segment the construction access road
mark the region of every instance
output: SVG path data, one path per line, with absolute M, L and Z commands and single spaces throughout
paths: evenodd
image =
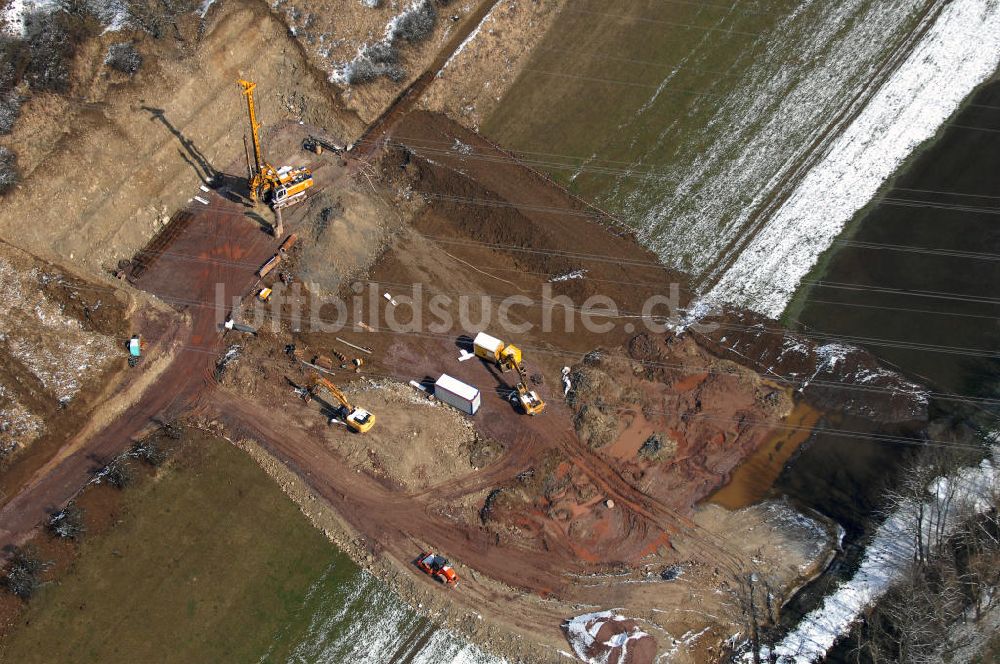
M 625 326 L 610 333 L 527 334 L 519 338 L 548 409 L 533 419 L 510 407 L 508 379 L 477 360 L 458 363 L 459 328 L 444 334 L 396 334 L 373 323 L 367 331 L 292 330 L 286 312 L 275 310 L 256 338 L 222 329 L 234 295 L 251 298 L 259 284 L 254 272 L 273 255 L 282 239 L 267 234 L 270 213 L 248 211 L 224 185 L 193 200 L 133 263 L 129 279 L 178 311 L 174 326 L 155 337 L 137 376 L 147 377 L 145 389 L 105 427 L 79 435 L 0 510 L 0 544 L 18 543 L 153 423 L 181 417 L 218 424 L 233 441 L 256 445 L 300 483 L 314 504 L 336 515 L 338 533 L 364 549 L 360 560 L 410 598 L 427 589 L 439 590 L 410 564 L 419 551 L 430 548 L 450 556 L 463 579 L 457 591 L 437 600 L 452 626 L 478 637 L 459 617 L 475 612 L 529 649 L 511 654 L 538 659 L 537 649 L 564 646 L 559 624 L 583 605 L 627 606 L 637 616 L 665 604 L 679 608 L 659 622 L 682 621 L 683 631 L 705 628 L 705 619 L 684 615 L 689 587 L 649 584 L 647 576 L 682 560 L 688 567 L 687 582 L 709 591 L 769 543 L 747 537 L 736 542 L 691 516 L 692 503 L 723 481 L 729 470 L 764 438 L 775 413 L 765 408 L 741 416 L 757 420 L 758 427 L 741 427 L 732 420 L 736 410 L 752 409 L 762 385 L 736 366 L 689 381 L 690 369 L 637 375 L 626 362 L 631 390 L 679 407 L 672 425 L 681 444 L 676 457 L 638 465 L 635 454 L 650 424 L 635 415 L 642 405 L 621 405 L 624 443 L 601 448 L 582 441 L 575 409 L 561 398 L 558 376 L 563 365 L 576 365 L 594 347 L 620 348 L 634 336 Z M 587 278 L 560 281 L 556 293 L 582 301 L 599 291 L 612 295 L 624 310 L 638 310 L 646 293 L 635 284 L 660 286 L 675 278 L 611 220 L 471 132 L 435 114 L 410 113 L 392 125 L 397 134 L 379 153 L 361 151 L 367 162 L 334 154 L 310 155 L 299 148 L 310 128 L 286 124 L 268 143 L 289 163 L 312 167 L 316 181 L 308 202 L 285 212 L 286 231 L 299 233 L 300 246 L 280 269 L 298 282 L 311 246 L 327 242 L 331 252 L 311 260 L 310 270 L 336 270 L 355 256 L 347 238 L 374 233 L 374 228 L 353 228 L 351 208 L 321 226 L 330 192 L 354 206 L 363 204 L 362 191 L 394 216 L 413 216 L 371 249 L 365 277 L 391 289 L 420 282 L 428 293 L 534 294 L 553 275 L 586 268 Z M 339 346 L 338 335 L 373 350 L 360 375 L 336 368 L 334 381 L 373 400 L 400 388 L 406 395 L 376 409 L 377 426 L 363 437 L 334 426 L 295 396 L 292 385 L 303 385 L 309 373 L 282 350 L 290 343 L 322 355 Z M 462 462 L 436 457 L 449 429 L 462 429 L 462 418 L 427 402 L 406 383 L 447 372 L 482 388 L 483 409 L 472 422 L 470 440 L 495 446 L 493 452 L 472 464 L 467 448 L 457 450 Z M 729 423 L 710 429 L 684 424 L 679 414 L 696 408 Z M 713 361 L 695 347 L 676 344 L 670 360 L 698 365 Z M 395 191 L 427 192 L 422 204 L 391 200 Z M 541 307 L 523 307 L 517 314 L 540 330 Z M 394 468 L 388 457 L 416 457 L 410 476 Z M 217 362 L 234 343 L 241 347 L 238 358 L 220 372 Z M 803 560 L 775 547 L 769 559 Z M 705 592 L 707 598 L 722 612 L 725 597 Z M 649 340 L 650 347 L 669 349 L 664 335 Z M 666 495 L 656 490 L 659 485 L 689 487 Z M 448 473 L 435 474 L 428 466 L 448 463 Z
M 227 334 L 222 324 L 229 312 L 226 300 L 217 303 L 217 292 L 238 296 L 246 296 L 259 279 L 246 264 L 261 265 L 276 252 L 282 239 L 269 235 L 267 223 L 271 213 L 263 207 L 251 213 L 225 189 L 197 193 L 207 204 L 194 200 L 160 232 L 169 242 L 153 240 L 150 250 L 142 250 L 133 262 L 134 284 L 172 306 L 178 312 L 174 320 L 143 329 L 142 315 L 137 322 L 149 344 L 142 362 L 106 402 L 95 406 L 95 411 L 109 411 L 110 423 L 84 426 L 0 506 L 0 547 L 22 542 L 52 513 L 74 497 L 99 469 L 128 448 L 145 431 L 161 422 L 169 422 L 196 407 L 203 394 L 215 384 L 213 373 Z M 317 169 L 318 187 L 328 184 L 329 170 Z M 294 210 L 286 216 L 294 220 Z

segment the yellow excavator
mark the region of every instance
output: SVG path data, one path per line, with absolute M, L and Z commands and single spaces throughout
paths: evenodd
M 534 390 L 529 390 L 527 386 L 528 377 L 522 365 L 522 354 L 520 349 L 512 344 L 506 344 L 502 341 L 481 331 L 473 341 L 473 348 L 476 356 L 494 363 L 504 372 L 513 370 L 519 375 L 519 381 L 515 387 L 518 402 L 524 412 L 529 415 L 537 415 L 544 411 L 545 403 Z
M 303 399 L 307 402 L 314 398 L 321 387 L 326 389 L 340 404 L 334 411 L 335 417 L 341 420 L 352 430 L 358 433 L 366 433 L 372 428 L 375 422 L 375 416 L 369 412 L 361 408 L 354 407 L 338 387 L 317 373 L 312 373 L 309 387 L 303 395 Z
M 249 174 L 249 191 L 251 201 L 255 204 L 260 199 L 271 204 L 275 208 L 283 207 L 303 199 L 305 191 L 314 185 L 311 171 L 306 168 L 293 168 L 288 165 L 276 170 L 263 156 L 260 138 L 260 125 L 257 120 L 253 93 L 256 87 L 256 83 L 240 79 L 238 83 L 247 102 L 253 149 L 253 160 L 251 161 L 250 149 L 247 145 L 247 162 Z

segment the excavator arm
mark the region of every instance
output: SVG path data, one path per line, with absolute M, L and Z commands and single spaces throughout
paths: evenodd
M 312 376 L 312 387 L 311 392 L 314 392 L 318 387 L 322 387 L 328 391 L 342 406 L 350 410 L 354 408 L 353 407 L 341 390 L 331 382 L 315 372 Z
M 363 409 L 352 405 L 341 390 L 331 382 L 317 373 L 313 373 L 307 395 L 313 396 L 318 388 L 323 387 L 333 396 L 340 405 L 338 416 L 350 428 L 359 433 L 364 433 L 371 429 L 375 421 L 374 415 Z
M 540 397 L 536 391 L 529 389 L 527 385 L 528 379 L 526 371 L 515 354 L 502 354 L 500 362 L 502 370 L 506 371 L 512 369 L 519 375 L 519 381 L 515 387 L 517 395 L 517 399 L 525 413 L 529 415 L 535 415 L 541 413 L 545 408 L 545 403 Z

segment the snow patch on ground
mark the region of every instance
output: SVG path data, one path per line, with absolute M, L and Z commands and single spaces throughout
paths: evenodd
M 350 84 L 352 69 L 366 58 L 366 49 L 374 45 L 392 46 L 397 40 L 398 36 L 397 32 L 400 21 L 411 14 L 421 11 L 427 0 L 413 0 L 408 6 L 390 19 L 385 26 L 383 37 L 376 42 L 363 44 L 358 48 L 357 53 L 353 60 L 338 63 L 334 64 L 328 80 L 333 83 L 346 86 Z M 377 2 L 373 4 L 364 3 L 369 7 L 373 8 L 378 6 Z
M 469 155 L 473 153 L 473 147 L 462 142 L 456 138 L 453 145 L 452 144 L 451 150 L 459 153 L 465 155 Z
M 42 420 L 16 400 L 16 396 L 9 386 L 0 383 L 0 458 L 17 448 L 26 445 L 42 433 L 43 425 Z
M 550 283 L 564 282 L 565 281 L 580 279 L 584 278 L 587 271 L 586 269 L 578 269 L 566 273 L 551 277 L 549 280 Z
M 779 317 L 799 284 L 853 215 L 874 197 L 880 186 L 920 144 L 931 137 L 975 87 L 996 70 L 1000 60 L 1000 3 L 996 0 L 953 0 L 946 7 L 910 55 L 834 143 L 823 159 L 804 176 L 792 195 L 735 260 L 709 295 L 710 299 L 748 307 L 767 316 Z
M 61 5 L 60 0 L 12 0 L 0 15 L 4 20 L 3 32 L 9 35 L 22 37 L 26 35 L 26 28 L 25 19 L 30 15 L 37 12 L 49 12 L 57 10 Z M 129 11 L 125 0 L 86 0 L 86 9 L 96 18 L 98 23 L 104 27 L 104 32 L 115 32 L 128 27 Z M 200 11 L 203 18 L 214 0 L 204 0 Z
M 449 66 L 466 48 L 469 44 L 473 42 L 480 33 L 481 29 L 488 23 L 493 21 L 497 10 L 505 2 L 496 2 L 494 5 L 475 28 L 461 43 L 442 66 L 436 75 L 441 76 Z
M 798 567 L 799 573 L 805 573 L 828 552 L 830 533 L 824 524 L 798 511 L 786 501 L 769 501 L 759 504 L 766 517 L 765 521 L 770 529 L 785 535 L 788 541 L 794 542 L 798 550 L 798 555 L 802 561 Z
M 568 641 L 575 655 L 582 661 L 592 664 L 604 664 L 609 661 L 627 662 L 632 642 L 650 637 L 647 633 L 637 629 L 615 633 L 599 644 L 612 650 L 605 650 L 598 656 L 592 655 L 600 633 L 608 622 L 623 622 L 630 620 L 609 610 L 589 613 L 567 620 L 563 625 Z
M 211 7 L 215 4 L 216 0 L 203 0 L 199 11 L 202 18 L 204 18 L 208 13 Z
M 821 346 L 816 349 L 816 354 L 818 358 L 817 369 L 822 370 L 834 371 L 839 364 L 847 359 L 849 355 L 858 349 L 840 344 L 832 343 Z
M 0 289 L 9 303 L 16 303 L 0 320 L 0 339 L 12 356 L 22 363 L 60 402 L 67 402 L 73 398 L 85 380 L 105 366 L 107 362 L 121 352 L 110 338 L 84 329 L 78 320 L 63 313 L 59 305 L 47 299 L 39 288 L 40 279 L 54 278 L 34 270 L 23 274 L 8 262 L 0 260 Z
M 584 661 L 589 661 L 586 654 L 587 651 L 595 641 L 596 635 L 603 621 L 612 619 L 616 616 L 613 611 L 602 611 L 580 615 L 566 622 L 566 628 L 567 637 L 576 656 Z
M 26 28 L 24 20 L 27 16 L 37 11 L 49 11 L 57 6 L 57 0 L 12 0 L 3 11 L 4 30 L 8 35 L 21 36 L 26 35 Z
M 350 662 L 354 664 L 382 664 L 392 652 L 401 660 L 419 664 L 505 664 L 504 660 L 495 657 L 468 643 L 450 631 L 438 628 L 415 612 L 382 582 L 366 571 L 359 570 L 343 580 L 344 570 L 332 564 L 325 575 L 315 582 L 306 597 L 302 609 L 310 618 L 310 623 L 291 654 L 290 661 L 325 662 Z M 261 661 L 273 659 L 267 652 Z

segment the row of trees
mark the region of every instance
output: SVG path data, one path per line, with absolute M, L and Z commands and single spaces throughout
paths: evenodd
M 948 449 L 928 448 L 904 469 L 895 488 L 885 497 L 884 516 L 901 525 L 898 545 L 882 552 L 898 570 L 898 579 L 884 596 L 867 608 L 841 652 L 848 651 L 851 659 L 859 664 L 940 664 L 961 650 L 967 655 L 983 647 L 990 634 L 977 625 L 990 612 L 1000 611 L 1000 477 L 998 458 L 977 468 L 975 458 Z M 748 654 L 754 663 L 775 662 L 774 646 L 782 635 L 775 583 L 759 570 L 734 569 L 728 584 L 733 618 L 747 640 Z
M 132 484 L 135 475 L 132 461 L 137 460 L 154 467 L 160 466 L 168 459 L 170 449 L 169 442 L 181 439 L 184 431 L 174 425 L 166 424 L 156 433 L 133 444 L 128 451 L 114 459 L 95 473 L 95 480 L 107 483 L 121 490 Z M 42 560 L 36 548 L 30 545 L 23 547 L 12 547 L 7 551 L 8 561 L 0 578 L 0 583 L 11 593 L 24 600 L 30 599 L 42 584 L 42 576 L 49 563 Z M 84 509 L 72 501 L 67 506 L 51 515 L 47 523 L 47 529 L 52 536 L 60 539 L 77 540 L 86 533 Z
M 970 481 L 957 469 L 953 456 L 937 451 L 928 453 L 906 473 L 898 489 L 891 494 L 888 509 L 905 517 L 910 545 L 901 578 L 883 598 L 869 609 L 854 634 L 853 655 L 858 662 L 897 662 L 909 664 L 930 664 L 948 660 L 950 653 L 975 644 L 978 630 L 962 630 L 963 636 L 957 637 L 957 626 L 975 624 L 989 611 L 996 609 L 1000 597 L 996 591 L 1000 584 L 1000 475 L 977 474 L 976 481 Z

